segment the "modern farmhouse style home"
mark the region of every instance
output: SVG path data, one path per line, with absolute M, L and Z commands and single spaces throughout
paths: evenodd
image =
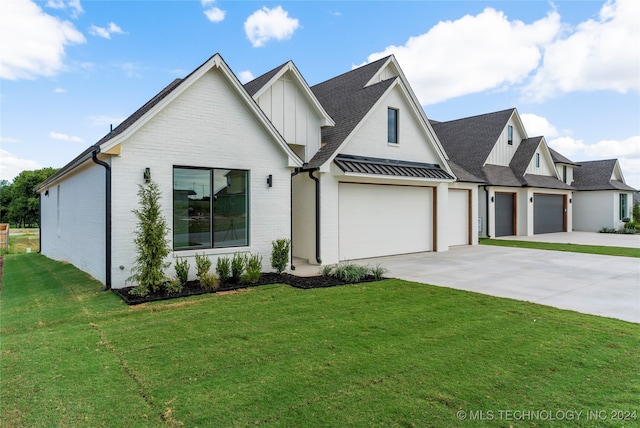
M 477 183 L 459 180 L 447 161 L 447 156 L 394 57 L 387 57 L 310 88 L 293 62 L 287 62 L 243 86 L 218 53 L 184 78 L 175 80 L 94 145 L 87 149 L 39 187 L 42 211 L 41 228 L 41 252 L 51 258 L 68 261 L 104 283 L 107 288 L 124 288 L 135 258 L 133 235 L 138 221 L 131 211 L 138 207 L 137 186 L 152 178 L 161 188 L 163 213 L 171 228 L 170 241 L 173 251 L 169 261 L 204 253 L 213 259 L 239 252 L 262 253 L 266 269 L 273 239 L 292 238 L 294 255 L 315 264 L 420 251 L 445 251 L 451 245 L 477 244 Z

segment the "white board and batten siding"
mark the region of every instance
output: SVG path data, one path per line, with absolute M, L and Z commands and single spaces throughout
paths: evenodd
M 69 262 L 98 280 L 104 283 L 106 279 L 105 262 L 106 246 L 105 223 L 105 168 L 90 161 L 78 168 L 63 181 L 55 183 L 42 191 L 40 195 L 43 224 L 41 226 L 41 253 L 46 256 L 55 260 Z
M 311 107 L 305 95 L 300 89 L 289 70 L 270 86 L 259 96 L 257 103 L 265 114 L 291 147 L 306 163 L 320 149 L 321 127 L 321 120 Z
M 338 187 L 339 195 L 339 260 L 348 260 L 416 252 L 431 251 L 433 242 L 433 189 L 429 187 L 381 185 L 350 183 L 340 183 Z
M 507 126 L 504 127 L 497 141 L 485 162 L 487 164 L 504 166 L 508 166 L 519 147 L 521 142 L 525 137 L 526 133 L 520 127 L 514 119 L 513 114 L 511 118 L 508 122 Z M 508 143 L 508 125 L 513 126 L 513 137 L 511 146 Z
M 272 240 L 291 237 L 290 203 L 290 171 L 286 155 L 253 115 L 217 68 L 212 68 L 123 143 L 121 155 L 113 158 L 113 247 L 119 249 L 113 252 L 113 288 L 124 287 L 136 255 L 132 237 L 138 221 L 131 211 L 138 207 L 137 185 L 143 183 L 143 170 L 150 167 L 152 178 L 162 190 L 162 205 L 163 213 L 171 229 L 173 216 L 173 167 L 178 166 L 249 170 L 249 246 L 240 247 L 175 251 L 171 257 L 186 257 L 190 259 L 191 277 L 195 276 L 194 253 L 209 255 L 215 265 L 216 257 L 231 255 L 235 252 L 251 252 L 263 255 L 263 269 L 268 270 Z M 268 187 L 266 178 L 272 174 L 273 187 Z M 166 272 L 173 275 L 173 265 Z

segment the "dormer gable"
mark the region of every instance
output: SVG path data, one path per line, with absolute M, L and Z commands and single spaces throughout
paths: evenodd
M 309 161 L 320 148 L 321 128 L 335 126 L 334 122 L 317 99 L 293 62 L 290 61 L 278 67 L 246 84 L 245 87 L 294 152 L 305 162 Z
M 550 152 L 544 137 L 534 137 L 539 138 L 539 142 L 532 156 L 526 169 L 525 174 L 529 174 L 549 176 L 561 179 L 558 175 Z
M 517 109 L 513 109 L 512 113 L 508 120 L 504 125 L 492 149 L 484 163 L 485 165 L 488 164 L 503 166 L 509 166 L 514 156 L 518 150 L 522 141 L 528 138 L 526 131 L 519 115 Z
M 365 87 L 378 83 L 385 80 L 391 79 L 396 77 L 400 77 L 402 72 L 397 63 L 394 56 L 389 56 L 383 66 L 379 68 L 377 72 L 373 75 L 365 85 Z

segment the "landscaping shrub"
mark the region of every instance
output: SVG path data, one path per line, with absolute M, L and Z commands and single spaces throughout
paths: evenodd
M 186 258 L 177 258 L 175 263 L 175 267 L 176 277 L 180 284 L 183 285 L 187 283 L 190 268 L 190 264 Z
M 127 281 L 135 284 L 135 294 L 143 296 L 155 291 L 168 280 L 164 270 L 171 264 L 164 261 L 171 251 L 167 237 L 169 230 L 165 219 L 162 214 L 160 203 L 161 196 L 158 186 L 153 180 L 144 185 L 139 185 L 138 193 L 140 208 L 132 211 L 139 220 L 134 235 L 134 241 L 136 248 L 136 256 L 130 276 Z
M 231 261 L 231 274 L 233 282 L 239 282 L 242 274 L 244 270 L 246 262 L 246 255 L 238 253 L 234 253 L 233 257 Z
M 218 279 L 209 271 L 211 267 L 212 262 L 206 255 L 202 254 L 203 255 L 196 254 L 195 258 L 196 262 L 197 276 L 199 280 L 202 287 L 208 289 L 213 289 L 217 288 L 218 284 Z
M 179 293 L 182 291 L 183 287 L 184 284 L 177 278 L 172 280 L 165 283 L 165 288 L 168 293 Z
M 377 280 L 382 279 L 387 270 L 379 264 L 374 268 L 367 266 L 363 266 L 355 264 L 343 262 L 338 264 L 322 266 L 320 273 L 322 276 L 329 277 L 333 277 L 346 282 L 353 283 L 361 281 L 368 277 L 372 277 Z
M 219 257 L 216 262 L 216 273 L 221 283 L 227 282 L 231 276 L 231 263 L 229 258 L 225 256 L 226 257 Z
M 261 274 L 262 262 L 263 257 L 258 254 L 252 254 L 245 258 L 245 272 L 241 276 L 241 282 L 249 284 L 253 284 L 257 283 L 259 279 Z
M 279 239 L 272 242 L 271 265 L 279 274 L 286 270 L 287 265 L 289 261 L 290 246 L 291 242 L 289 239 Z
M 637 224 L 640 224 L 640 203 L 636 201 L 635 201 L 632 208 L 632 221 Z M 636 227 L 636 229 L 640 229 L 640 228 Z

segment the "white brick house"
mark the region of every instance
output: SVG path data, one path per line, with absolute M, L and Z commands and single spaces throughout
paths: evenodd
M 122 288 L 130 275 L 135 249 L 132 237 L 138 221 L 131 211 L 138 206 L 137 185 L 144 183 L 146 168 L 162 190 L 162 207 L 172 232 L 169 237 L 174 250 L 173 256 L 192 257 L 197 253 L 204 253 L 214 258 L 240 251 L 270 255 L 272 240 L 290 237 L 291 224 L 290 207 L 290 177 L 292 168 L 303 166 L 302 162 L 248 94 L 220 56 L 216 54 L 185 78 L 176 80 L 96 144 L 88 149 L 40 186 L 42 216 L 41 231 L 41 252 L 51 258 L 70 262 L 110 287 Z M 109 179 L 111 187 L 110 199 L 106 193 Z M 267 267 L 270 261 L 265 256 L 263 262 Z M 94 162 L 93 157 L 110 168 Z M 110 220 L 106 211 L 110 204 Z M 216 209 L 210 206 L 216 199 Z

